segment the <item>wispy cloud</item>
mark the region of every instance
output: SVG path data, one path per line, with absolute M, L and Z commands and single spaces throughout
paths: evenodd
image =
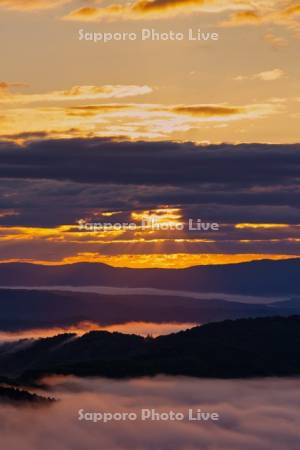
M 245 4 L 245 8 L 241 11 L 234 12 L 228 20 L 223 21 L 223 26 L 261 25 L 262 24 L 273 24 L 285 26 L 299 34 L 299 22 L 297 21 L 297 17 L 300 13 L 300 4 L 292 0 L 289 3 L 276 0 L 278 1 L 263 2 L 259 2 L 254 5 L 249 2 Z
M 285 47 L 289 44 L 288 43 L 287 39 L 281 36 L 275 35 L 274 33 L 270 32 L 269 32 L 265 34 L 264 37 L 265 42 L 269 43 L 272 47 L 278 49 L 284 47 Z
M 0 138 L 15 140 L 27 140 L 51 137 L 117 137 L 123 139 L 162 139 L 175 133 L 180 129 L 183 132 L 205 123 L 224 122 L 230 122 L 244 120 L 262 119 L 282 110 L 282 105 L 276 103 L 254 104 L 240 106 L 212 105 L 203 104 L 193 105 L 172 105 L 142 104 L 129 104 L 79 105 L 75 107 L 45 107 L 47 106 L 20 108 L 13 108 L 6 111 L 6 119 L 3 123 Z
M 238 75 L 233 79 L 237 81 L 250 80 L 273 81 L 277 80 L 281 78 L 285 75 L 285 73 L 282 69 L 276 68 L 275 69 L 264 71 L 250 75 Z
M 124 139 L 158 139 L 165 138 L 178 131 L 187 132 L 202 123 L 223 122 L 265 118 L 281 110 L 283 106 L 272 102 L 235 105 L 224 103 L 209 104 L 203 103 L 171 105 L 151 103 L 98 103 L 102 100 L 115 99 L 121 100 L 130 97 L 137 97 L 152 93 L 153 89 L 146 85 L 110 85 L 96 86 L 92 85 L 74 86 L 69 89 L 51 91 L 43 93 L 22 93 L 16 92 L 11 89 L 15 84 L 2 82 L 3 88 L 0 92 L 0 115 L 2 119 L 0 138 L 22 141 L 52 137 L 116 137 Z M 256 75 L 265 79 L 275 77 L 280 74 L 276 71 L 266 72 Z
M 120 98 L 143 95 L 151 93 L 152 89 L 148 86 L 126 85 L 105 85 L 101 86 L 89 85 L 80 85 L 71 87 L 70 89 L 53 91 L 44 93 L 36 94 L 31 93 L 27 94 L 13 93 L 8 88 L 18 86 L 18 84 L 8 83 L 2 82 L 4 87 L 0 93 L 0 103 L 21 103 L 23 104 L 39 102 L 57 102 L 79 100 L 93 100 L 93 101 L 101 99 Z
M 24 11 L 29 10 L 36 10 L 52 8 L 65 4 L 70 2 L 72 0 L 0 0 L 0 7 L 8 9 Z

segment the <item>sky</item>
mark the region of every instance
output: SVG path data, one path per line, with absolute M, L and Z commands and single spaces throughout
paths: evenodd
M 280 259 L 299 256 L 299 128 L 300 106 L 298 53 L 300 33 L 299 24 L 300 4 L 294 1 L 260 0 L 138 0 L 134 1 L 0 0 L 0 47 L 1 57 L 0 92 L 0 262 L 23 261 L 56 264 L 89 261 L 129 267 L 187 267 L 199 264 L 233 263 L 267 258 Z M 79 30 L 89 33 L 137 33 L 137 40 L 98 42 L 79 39 Z M 140 40 L 142 29 L 152 29 L 157 33 L 183 32 L 183 41 Z M 136 223 L 137 229 L 131 230 L 125 225 L 119 230 L 81 230 L 78 223 L 81 219 L 86 223 Z M 191 41 L 187 39 L 189 29 L 218 34 L 219 40 Z M 205 223 L 218 223 L 219 231 L 189 230 L 188 223 L 198 219 Z M 165 224 L 168 230 L 141 229 L 142 220 Z

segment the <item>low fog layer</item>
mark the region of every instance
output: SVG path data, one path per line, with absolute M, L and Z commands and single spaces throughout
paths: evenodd
M 44 408 L 0 406 L 0 424 L 1 446 L 10 450 L 74 450 L 93 449 L 120 450 L 268 450 L 298 450 L 300 438 L 299 420 L 300 416 L 300 379 L 271 379 L 243 381 L 233 380 L 200 380 L 185 378 L 160 377 L 152 379 L 147 378 L 127 381 L 116 381 L 101 379 L 85 379 L 56 377 L 46 380 L 51 387 L 48 394 L 60 399 L 56 404 Z M 78 410 L 93 411 L 127 411 L 139 413 L 142 408 L 154 408 L 158 411 L 179 411 L 185 413 L 191 408 L 220 413 L 219 422 L 117 422 L 104 424 L 78 421 Z
M 47 290 L 58 291 L 81 292 L 88 292 L 107 295 L 157 295 L 174 296 L 191 298 L 208 300 L 208 299 L 229 301 L 233 302 L 255 304 L 268 304 L 282 301 L 289 300 L 289 296 L 261 296 L 241 295 L 212 292 L 204 292 L 206 293 L 188 291 L 147 288 L 133 288 L 104 286 L 68 286 L 58 285 L 56 286 L 0 286 L 1 289 L 6 289 L 39 290 L 43 291 Z

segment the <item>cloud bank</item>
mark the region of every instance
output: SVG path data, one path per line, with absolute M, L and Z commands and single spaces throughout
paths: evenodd
M 299 418 L 300 385 L 298 379 L 274 379 L 238 381 L 199 380 L 184 378 L 159 377 L 152 379 L 148 378 L 128 381 L 116 381 L 100 379 L 79 379 L 70 377 L 49 379 L 50 389 L 49 394 L 62 400 L 52 406 L 42 409 L 0 406 L 0 422 L 1 440 L 3 447 L 12 450 L 62 450 L 81 450 L 85 448 L 104 448 L 112 450 L 195 450 L 201 448 L 208 450 L 285 450 L 298 450 L 300 435 L 298 424 Z M 206 423 L 196 422 L 117 422 L 104 424 L 78 421 L 78 410 L 93 411 L 131 411 L 139 414 L 141 408 L 154 408 L 159 412 L 172 410 L 186 413 L 189 408 L 199 408 L 203 411 L 217 411 L 220 415 L 220 421 Z
M 300 172 L 300 145 L 265 145 L 257 144 L 200 146 L 192 143 L 115 141 L 110 139 L 36 141 L 23 146 L 5 142 L 0 143 L 0 219 L 1 259 L 6 261 L 25 260 L 61 262 L 100 261 L 115 265 L 172 266 L 185 267 L 202 263 L 235 262 L 272 257 L 276 259 L 300 254 L 299 224 Z M 179 221 L 185 223 L 190 219 L 220 223 L 220 231 L 215 233 L 202 231 L 168 233 L 161 231 L 154 233 L 124 230 L 118 231 L 80 232 L 78 222 L 79 218 L 94 223 L 110 222 L 127 223 L 163 211 L 168 215 L 173 207 L 178 211 Z

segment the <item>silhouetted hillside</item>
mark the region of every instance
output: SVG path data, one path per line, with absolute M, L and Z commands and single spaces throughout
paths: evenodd
M 21 350 L 0 355 L 0 374 L 6 374 L 10 372 L 24 380 L 34 380 L 45 374 L 73 374 L 82 376 L 93 375 L 117 378 L 161 374 L 184 375 L 200 377 L 231 377 L 277 376 L 300 375 L 300 315 L 287 318 L 273 318 L 245 319 L 209 324 L 178 333 L 153 339 L 117 333 L 92 332 L 80 337 L 69 335 L 62 335 L 54 338 L 37 340 Z
M 36 394 L 31 393 L 27 391 L 15 388 L 10 387 L 6 387 L 0 386 L 0 404 L 5 403 L 14 404 L 12 403 L 21 404 L 31 404 L 46 405 L 56 400 L 49 398 L 42 397 Z

